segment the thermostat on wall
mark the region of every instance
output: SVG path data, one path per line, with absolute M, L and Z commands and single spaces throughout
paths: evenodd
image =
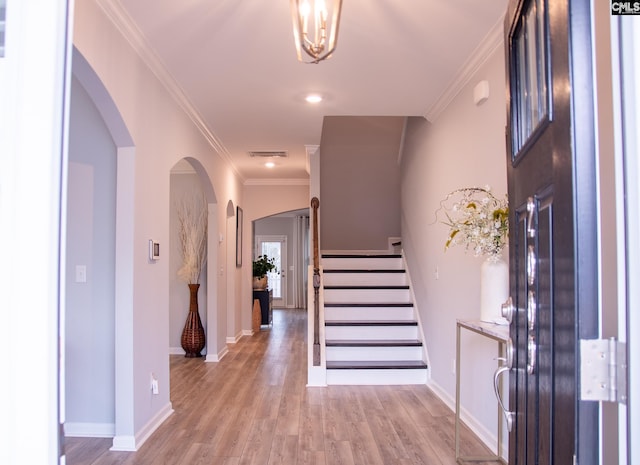
M 149 259 L 154 261 L 159 259 L 160 257 L 160 248 L 159 243 L 154 241 L 155 240 L 150 239 L 149 242 Z

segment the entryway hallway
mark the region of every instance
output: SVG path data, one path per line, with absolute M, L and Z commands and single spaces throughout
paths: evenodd
M 189 359 L 175 355 L 171 355 L 171 400 L 175 411 L 137 452 L 110 452 L 111 439 L 67 438 L 66 443 L 67 465 L 152 465 L 167 464 L 196 465 L 335 465 L 455 465 L 454 442 L 454 413 L 425 386 L 351 386 L 307 387 L 306 312 L 290 309 L 274 309 L 272 328 L 242 339 L 229 347 L 229 354 L 217 363 L 206 363 L 201 359 Z M 466 456 L 490 453 L 469 430 L 462 427 L 461 453 Z

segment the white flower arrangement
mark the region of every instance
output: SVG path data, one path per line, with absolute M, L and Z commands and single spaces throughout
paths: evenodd
M 466 251 L 472 251 L 475 256 L 486 256 L 494 258 L 498 258 L 507 243 L 509 227 L 508 222 L 509 209 L 507 198 L 499 199 L 491 192 L 490 186 L 483 188 L 463 188 L 450 192 L 440 204 L 440 208 L 435 212 L 443 211 L 448 221 L 441 221 L 450 228 L 449 235 L 445 244 L 445 250 L 454 245 L 463 245 Z
M 198 284 L 200 274 L 206 262 L 208 213 L 206 200 L 203 195 L 194 195 L 183 197 L 177 206 L 177 214 L 179 226 L 179 230 L 178 234 L 180 250 L 183 261 L 182 267 L 177 271 L 178 277 L 189 284 Z

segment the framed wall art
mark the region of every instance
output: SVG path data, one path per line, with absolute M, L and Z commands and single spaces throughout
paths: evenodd
M 236 214 L 236 267 L 242 267 L 242 247 L 243 225 L 243 211 L 241 207 L 237 207 Z

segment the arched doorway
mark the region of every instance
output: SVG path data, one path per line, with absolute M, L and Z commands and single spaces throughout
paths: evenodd
M 70 132 L 69 200 L 70 214 L 67 220 L 67 255 L 65 259 L 67 278 L 65 309 L 66 322 L 65 357 L 67 363 L 65 369 L 65 413 L 70 415 L 65 426 L 67 436 L 114 437 L 114 447 L 130 448 L 129 441 L 117 438 L 132 438 L 134 430 L 132 402 L 133 380 L 129 368 L 133 355 L 133 340 L 124 336 L 131 333 L 133 314 L 133 284 L 132 279 L 133 257 L 130 246 L 133 241 L 133 180 L 135 149 L 132 139 L 121 116 L 103 84 L 79 51 L 74 48 L 72 98 L 76 97 L 77 109 L 76 127 L 71 121 Z M 86 141 L 91 142 L 91 151 L 85 148 Z M 91 350 L 87 353 L 87 342 L 91 343 Z
M 183 198 L 203 196 L 208 210 L 208 226 L 207 259 L 200 277 L 200 287 L 198 295 L 199 309 L 206 336 L 206 345 L 203 353 L 206 357 L 206 361 L 218 361 L 226 349 L 226 337 L 227 316 L 225 311 L 218 311 L 220 301 L 224 301 L 227 288 L 218 285 L 218 275 L 219 263 L 225 263 L 226 251 L 225 247 L 219 247 L 218 206 L 214 188 L 202 164 L 194 157 L 184 157 L 171 170 L 170 193 L 170 263 L 169 267 L 170 307 L 169 337 L 170 353 L 175 354 L 185 353 L 179 343 L 189 304 L 189 297 L 185 283 L 178 278 L 177 271 L 181 264 L 178 242 L 177 206 Z

